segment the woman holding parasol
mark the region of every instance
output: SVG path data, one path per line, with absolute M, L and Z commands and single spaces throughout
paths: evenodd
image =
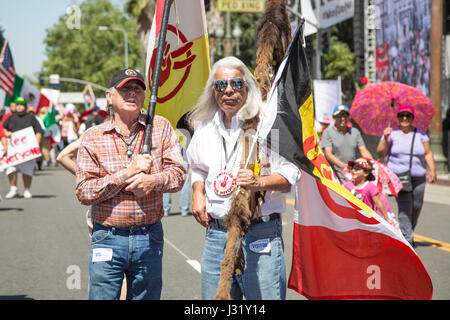
M 402 181 L 404 187 L 399 193 L 397 198 L 398 210 L 398 214 L 401 230 L 407 241 L 413 245 L 413 232 L 416 226 L 422 208 L 426 181 L 433 183 L 436 179 L 436 173 L 434 160 L 430 145 L 429 139 L 424 131 L 413 126 L 413 122 L 415 119 L 415 109 L 409 105 L 400 105 L 397 110 L 397 122 L 398 129 L 393 129 L 390 127 L 385 128 L 381 139 L 378 145 L 377 151 L 380 157 L 388 156 L 387 163 L 388 167 L 401 178 L 405 177 Z M 427 176 L 427 166 L 430 170 Z

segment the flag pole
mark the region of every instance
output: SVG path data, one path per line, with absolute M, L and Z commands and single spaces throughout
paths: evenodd
M 146 121 L 146 125 L 143 144 L 141 152 L 143 154 L 149 154 L 152 149 L 151 141 L 153 122 L 154 117 L 157 98 L 161 69 L 162 61 L 167 30 L 170 10 L 171 0 L 165 0 L 164 8 L 160 31 L 158 36 L 158 40 L 156 57 L 155 66 L 153 71 L 153 75 L 152 84 L 149 102 L 148 107 L 148 115 Z

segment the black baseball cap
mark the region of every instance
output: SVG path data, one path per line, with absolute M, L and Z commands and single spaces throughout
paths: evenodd
M 138 80 L 138 82 L 144 90 L 146 90 L 146 86 L 144 78 L 140 73 L 135 70 L 129 68 L 127 69 L 119 70 L 114 73 L 109 82 L 109 87 L 115 87 L 119 88 L 121 87 L 126 83 L 131 80 Z

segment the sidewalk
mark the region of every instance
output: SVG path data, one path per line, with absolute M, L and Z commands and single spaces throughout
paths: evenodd
M 425 192 L 424 201 L 427 202 L 437 203 L 450 206 L 450 174 L 446 174 L 442 175 L 438 175 L 437 182 L 433 184 L 427 183 L 425 188 Z
M 436 184 L 439 185 L 443 185 L 450 186 L 450 173 L 445 174 L 437 175 L 437 180 Z

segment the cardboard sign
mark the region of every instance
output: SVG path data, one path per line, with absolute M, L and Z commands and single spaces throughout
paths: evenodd
M 36 137 L 34 131 L 32 127 L 28 127 L 12 133 L 11 137 L 7 139 L 8 146 L 7 155 L 6 157 L 0 158 L 0 170 L 4 170 L 6 167 L 13 166 L 18 164 L 23 163 L 41 156 L 40 148 L 37 142 Z M 0 144 L 0 154 L 3 150 L 3 145 Z

